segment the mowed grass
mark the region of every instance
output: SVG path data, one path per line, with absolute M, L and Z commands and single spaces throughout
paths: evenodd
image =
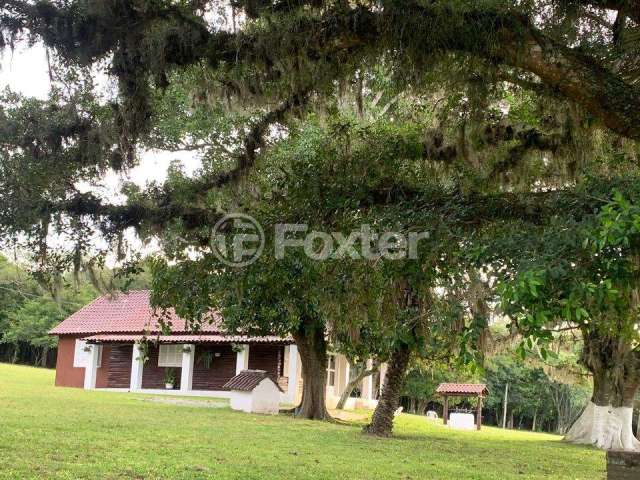
M 227 408 L 205 408 L 144 401 L 137 395 L 53 387 L 54 371 L 0 364 L 0 479 L 40 478 L 85 479 L 370 479 L 603 479 L 605 467 L 604 453 L 593 449 L 563 444 L 557 436 L 499 429 L 487 427 L 480 432 L 451 431 L 422 417 L 402 414 L 397 418 L 394 439 L 377 439 L 361 435 L 361 424 L 343 424 L 295 420 L 287 416 L 268 417 L 234 412 Z

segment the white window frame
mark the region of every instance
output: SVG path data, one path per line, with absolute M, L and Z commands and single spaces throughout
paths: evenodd
M 76 339 L 75 343 L 73 365 L 74 368 L 87 368 L 90 357 L 88 352 L 84 350 L 88 345 L 86 341 L 81 339 Z M 94 348 L 98 348 L 98 361 L 97 368 L 101 367 L 102 357 L 102 345 L 95 345 Z
M 336 373 L 336 354 L 328 354 L 327 365 L 327 386 L 331 387 L 335 387 Z M 333 382 L 332 379 L 332 374 L 333 376 Z
M 182 357 L 183 345 L 179 344 L 159 344 L 158 361 L 158 367 L 182 367 Z
M 87 344 L 85 340 L 80 339 L 76 339 L 75 342 L 73 365 L 74 368 L 86 368 L 88 362 L 88 358 L 89 358 L 88 354 L 85 350 Z
M 103 345 L 96 345 L 95 348 L 98 348 L 98 359 L 96 367 L 99 368 L 101 367 L 103 352 Z

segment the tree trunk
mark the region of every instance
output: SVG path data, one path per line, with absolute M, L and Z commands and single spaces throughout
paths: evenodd
M 358 371 L 358 374 L 351 380 L 347 384 L 341 395 L 339 400 L 335 408 L 340 410 L 344 409 L 346 403 L 354 389 L 357 387 L 361 381 L 368 376 L 372 375 L 379 370 L 379 364 L 374 364 L 371 369 L 366 369 L 366 361 Z
M 592 399 L 585 409 L 566 434 L 565 440 L 572 443 L 589 444 L 605 450 L 627 450 L 640 451 L 640 442 L 634 437 L 632 429 L 633 402 L 640 383 L 640 373 L 637 356 L 627 340 L 620 338 L 601 336 L 594 334 L 585 335 L 582 361 L 593 374 L 594 388 Z
M 534 411 L 534 412 L 532 424 L 532 431 L 535 432 L 536 430 L 537 412 L 537 410 Z
M 43 347 L 42 350 L 40 359 L 40 363 L 39 361 L 41 367 L 46 367 L 47 365 L 48 350 L 50 350 L 46 347 Z
M 410 356 L 410 348 L 408 344 L 403 344 L 392 353 L 381 395 L 377 406 L 374 412 L 371 423 L 364 427 L 364 432 L 374 435 L 386 437 L 390 436 L 392 432 L 393 426 L 394 415 L 399 405 L 399 398 Z
M 504 397 L 502 415 L 503 413 L 502 422 L 502 429 L 506 428 L 507 415 L 508 405 L 508 393 L 509 385 L 510 384 L 506 383 L 505 388 L 505 393 Z
M 301 360 L 302 368 L 303 390 L 301 403 L 295 410 L 295 416 L 306 419 L 323 420 L 331 418 L 326 408 L 327 356 L 327 348 L 324 330 L 314 320 L 304 320 L 297 331 L 292 335 L 297 345 Z

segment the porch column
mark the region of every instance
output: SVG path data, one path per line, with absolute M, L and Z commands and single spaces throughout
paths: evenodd
M 248 369 L 249 349 L 249 344 L 243 344 L 241 350 L 237 352 L 236 369 L 236 375 L 242 371 Z
M 144 367 L 143 358 L 143 354 L 140 347 L 140 343 L 134 343 L 133 346 L 130 385 L 130 391 L 140 390 L 142 387 L 143 365 Z
M 195 344 L 184 344 L 182 352 L 182 359 L 181 378 L 180 391 L 187 392 L 192 390 L 193 372 L 195 353 Z
M 345 357 L 343 357 L 344 359 L 344 382 L 343 386 L 340 391 L 340 394 L 342 394 L 350 380 L 350 364 L 349 360 Z
M 448 424 L 449 415 L 448 410 L 449 410 L 448 405 L 448 396 L 446 395 L 444 396 L 443 415 L 443 424 L 446 425 Z
M 373 375 L 369 375 L 363 379 L 362 384 L 362 391 L 361 398 L 364 400 L 371 400 L 373 397 Z M 370 358 L 366 363 L 366 369 L 370 370 L 373 366 L 373 362 Z
M 384 386 L 385 380 L 386 382 L 387 365 L 386 363 L 382 363 L 380 367 L 380 385 L 379 394 L 381 394 Z
M 292 344 L 287 347 L 288 349 L 288 382 L 286 395 L 285 399 L 285 403 L 294 403 L 298 386 L 297 378 L 298 380 L 298 350 L 296 345 Z
M 86 344 L 85 348 L 89 349 L 87 357 L 87 363 L 85 367 L 84 385 L 84 389 L 95 389 L 96 385 L 97 370 L 98 366 L 99 356 L 99 352 L 100 346 L 95 344 Z

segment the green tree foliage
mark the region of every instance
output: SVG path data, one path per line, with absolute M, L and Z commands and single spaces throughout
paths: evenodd
M 355 338 L 370 326 L 375 338 L 389 338 L 393 395 L 381 403 L 387 430 L 410 354 L 423 350 L 430 339 L 458 339 L 451 332 L 467 331 L 461 355 L 483 338 L 490 303 L 476 295 L 478 280 L 500 278 L 504 307 L 533 350 L 534 342 L 550 339 L 546 323 L 558 325 L 561 301 L 581 327 L 588 357 L 612 360 L 610 344 L 593 345 L 583 324 L 586 299 L 595 298 L 603 325 L 632 299 L 633 288 L 600 281 L 598 275 L 620 266 L 623 276 L 633 272 L 614 257 L 626 245 L 599 241 L 581 233 L 583 226 L 596 237 L 595 214 L 608 203 L 619 177 L 636 178 L 640 129 L 637 57 L 639 10 L 627 2 L 466 1 L 298 2 L 48 1 L 9 1 L 0 15 L 1 47 L 22 40 L 42 40 L 55 53 L 54 62 L 59 68 L 86 68 L 101 62 L 118 82 L 118 97 L 97 101 L 77 78 L 78 92 L 38 103 L 10 95 L 3 99 L 1 123 L 7 139 L 0 148 L 1 192 L 0 226 L 6 239 L 25 239 L 37 262 L 39 283 L 52 285 L 63 270 L 78 270 L 89 256 L 88 231 L 98 228 L 124 264 L 123 232 L 133 227 L 141 237 L 160 237 L 167 262 L 157 262 L 156 303 L 172 306 L 197 322 L 211 305 L 222 307 L 250 313 L 241 327 L 295 332 L 304 316 L 311 317 L 317 335 L 331 324 L 337 338 Z M 356 264 L 346 257 L 317 267 L 298 257 L 280 266 L 265 258 L 262 271 L 229 272 L 210 259 L 210 231 L 225 211 L 247 210 L 269 227 L 282 220 L 305 221 L 313 228 L 347 229 L 363 222 L 406 233 L 418 227 L 432 232 L 415 261 Z M 142 189 L 127 186 L 123 204 L 77 189 L 77 180 L 96 181 L 108 166 L 121 172 L 138 163 L 136 147 L 141 145 L 200 150 L 204 167 L 190 176 L 174 168 L 167 183 Z M 67 237 L 65 252 L 47 248 L 56 234 Z M 578 293 L 571 277 L 577 276 L 586 290 Z M 552 308 L 537 303 L 540 288 Z M 233 293 L 214 294 L 232 284 L 238 287 Z M 606 206 L 599 218 L 605 228 Z
M 76 304 L 64 303 L 72 308 L 62 308 L 52 300 L 45 297 L 27 300 L 21 307 L 10 315 L 7 327 L 2 336 L 1 342 L 13 345 L 17 350 L 20 344 L 26 344 L 41 352 L 37 363 L 46 367 L 47 353 L 57 346 L 57 337 L 49 336 L 47 332 L 83 304 Z
M 517 265 L 514 278 L 503 283 L 499 289 L 505 311 L 528 339 L 521 347 L 521 352 L 526 347 L 533 348 L 535 342 L 553 339 L 553 329 L 574 328 L 582 333 L 585 344 L 581 361 L 594 375 L 596 381 L 594 399 L 600 405 L 632 406 L 638 383 L 638 357 L 633 346 L 637 343 L 637 254 L 638 216 L 636 181 L 629 181 L 627 193 L 613 193 L 596 214 L 587 214 L 567 230 L 566 224 L 552 223 L 542 229 L 541 234 L 528 243 L 531 247 L 528 257 Z M 543 357 L 547 355 L 546 345 L 542 344 L 539 349 Z

